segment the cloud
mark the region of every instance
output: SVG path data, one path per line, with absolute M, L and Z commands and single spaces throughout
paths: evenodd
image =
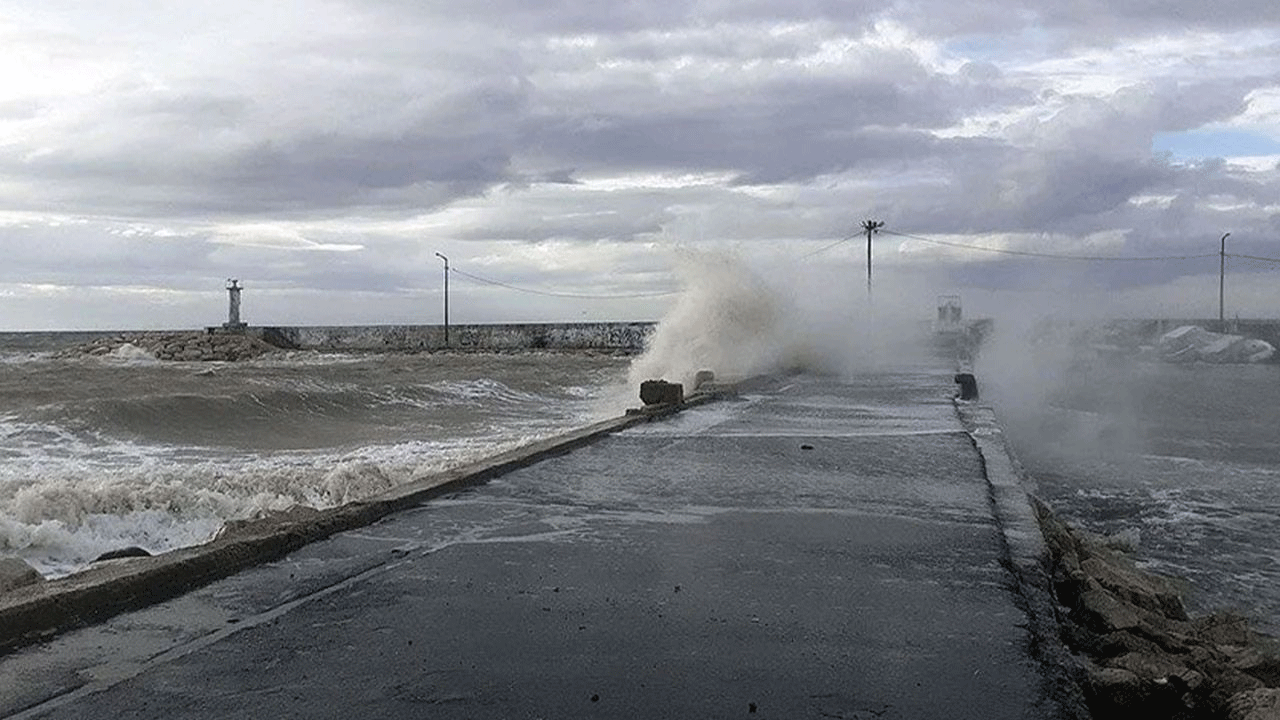
M 601 6 L 555 0 L 466 4 L 401 0 L 299 0 L 162 6 L 131 0 L 106 6 L 51 0 L 37 5 L 10 3 L 1 16 L 0 219 L 0 242 L 7 254 L 0 282 L 73 288 L 145 287 L 196 294 L 228 277 L 248 277 L 278 298 L 353 293 L 370 321 L 407 313 L 435 288 L 435 251 L 510 284 L 614 295 L 661 287 L 671 246 L 722 243 L 748 255 L 802 255 L 845 236 L 872 216 L 898 231 L 1068 254 L 1195 255 L 1228 228 L 1241 253 L 1280 257 L 1280 169 L 1257 149 L 1280 141 L 1280 22 L 1269 3 L 1077 3 L 917 0 L 889 5 L 843 0 L 633 0 Z M 885 257 L 886 264 L 937 262 L 950 282 L 986 290 L 1033 287 L 1045 276 L 1117 290 L 1189 286 L 1207 269 L 1181 263 L 1080 272 L 955 249 Z M 579 317 L 600 307 L 463 284 L 473 309 L 493 316 Z M 852 266 L 857 255 L 837 246 L 822 261 Z M 657 314 L 661 306 L 639 302 L 606 312 Z M 1248 136 L 1257 142 L 1237 148 L 1223 138 Z
M 215 232 L 211 239 L 212 243 L 238 246 L 290 251 L 317 252 L 355 252 L 363 249 L 364 245 L 349 243 L 325 243 L 308 239 L 297 229 L 261 224 L 232 226 Z

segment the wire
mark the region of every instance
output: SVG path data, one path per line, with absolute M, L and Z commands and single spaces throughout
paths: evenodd
M 1186 260 L 1218 257 L 1219 253 L 1210 253 L 1197 255 L 1130 257 L 1066 255 L 1002 249 L 944 241 L 884 229 L 880 229 L 883 233 L 939 245 L 1001 254 L 1062 260 L 1097 262 L 1129 262 Z
M 1248 255 L 1227 253 L 1225 257 L 1234 258 L 1239 258 L 1272 263 L 1280 263 L 1280 258 L 1272 258 Z
M 451 272 L 465 277 L 477 282 L 535 295 L 554 297 L 585 299 L 625 299 L 667 296 L 677 294 L 677 291 L 670 291 L 647 293 L 603 295 L 568 293 L 545 291 L 521 287 L 476 275 L 451 267 Z
M 856 235 L 850 235 L 827 245 L 823 247 L 803 255 L 798 258 L 799 260 L 803 260 L 831 249 L 858 236 Z

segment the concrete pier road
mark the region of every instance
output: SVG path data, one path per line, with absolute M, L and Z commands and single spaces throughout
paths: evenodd
M 1020 607 L 979 454 L 955 415 L 949 372 L 921 369 L 847 379 L 795 376 L 754 394 L 686 410 L 674 418 L 636 428 L 329 540 L 171 601 L 13 653 L 0 661 L 0 709 L 5 716 L 64 718 L 857 718 L 1039 718 L 1060 716 L 1053 689 L 1029 651 L 1028 616 Z

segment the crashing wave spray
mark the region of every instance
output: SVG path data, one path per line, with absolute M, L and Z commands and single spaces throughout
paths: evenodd
M 632 365 L 630 372 L 631 386 L 647 379 L 665 379 L 692 388 L 694 376 L 699 370 L 710 369 L 722 377 L 743 377 L 775 368 L 781 358 L 778 336 L 784 332 L 785 314 L 779 298 L 762 280 L 738 259 L 722 253 L 695 254 L 686 252 L 676 270 L 686 288 L 673 307 L 660 322 L 645 351 Z
M 686 290 L 658 325 L 644 353 L 633 362 L 628 378 L 633 388 L 646 379 L 661 379 L 683 383 L 688 391 L 698 370 L 712 370 L 719 379 L 737 379 L 765 373 L 799 370 L 832 374 L 847 374 L 878 365 L 883 360 L 898 362 L 905 356 L 900 343 L 917 325 L 904 317 L 920 317 L 922 313 L 902 313 L 902 294 L 877 300 L 876 313 L 869 312 L 867 301 L 842 268 L 770 262 L 769 280 L 752 269 L 745 259 L 725 252 L 694 253 L 686 250 L 679 259 L 677 270 Z M 913 300 L 932 296 L 906 293 Z

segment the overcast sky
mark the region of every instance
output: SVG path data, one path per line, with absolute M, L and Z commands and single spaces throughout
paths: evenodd
M 962 245 L 1066 255 L 1133 257 L 1212 254 L 1228 230 L 1228 253 L 1280 258 L 1280 17 L 1273 0 L 1079 0 L 910 0 L 889 4 L 849 0 L 488 0 L 479 3 L 414 0 L 0 0 L 0 329 L 203 326 L 225 320 L 225 279 L 243 281 L 245 319 L 254 324 L 439 322 L 443 252 L 458 270 L 520 288 L 573 295 L 640 296 L 677 290 L 682 249 L 720 247 L 798 279 L 818 265 L 824 277 L 863 283 L 865 248 L 857 239 L 812 255 L 874 218 L 895 232 Z M 883 234 L 874 239 L 877 267 L 930 278 L 919 286 L 983 299 L 1081 288 L 1108 294 L 1120 313 L 1216 315 L 1217 258 L 1103 264 L 1002 255 Z M 552 298 L 454 276 L 450 280 L 454 322 L 657 318 L 672 297 Z M 1229 259 L 1229 314 L 1280 316 L 1280 263 Z

